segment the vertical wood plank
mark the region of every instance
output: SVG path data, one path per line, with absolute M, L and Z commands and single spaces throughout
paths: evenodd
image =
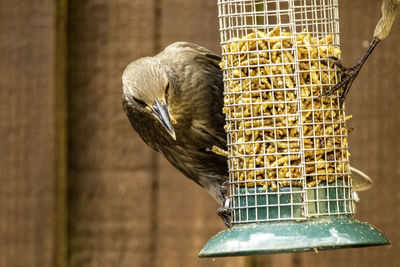
M 161 8 L 160 39 L 162 48 L 176 41 L 189 41 L 203 46 L 215 52 L 220 53 L 221 49 L 220 45 L 219 32 L 218 18 L 217 1 L 210 0 L 200 1 L 168 0 L 159 0 L 161 3 Z
M 56 139 L 56 166 L 55 203 L 56 207 L 55 214 L 55 222 L 56 226 L 55 233 L 55 267 L 67 267 L 68 261 L 68 241 L 67 222 L 68 218 L 67 187 L 68 166 L 67 151 L 68 147 L 67 140 L 68 131 L 67 118 L 67 35 L 67 0 L 61 0 L 56 2 L 56 34 L 55 43 L 56 47 L 55 78 L 55 97 Z
M 69 216 L 70 266 L 153 266 L 153 228 L 152 219 L 154 213 L 152 195 L 153 154 L 134 133 L 122 109 L 121 100 L 122 87 L 121 78 L 125 66 L 132 60 L 152 53 L 154 42 L 154 8 L 153 1 L 131 1 L 127 0 L 111 1 L 97 0 L 93 1 L 69 1 L 69 78 L 69 173 Z
M 206 191 L 185 177 L 168 162 L 163 157 L 160 161 L 159 223 L 159 238 L 157 242 L 157 257 L 156 266 L 208 266 L 213 263 L 219 266 L 244 266 L 245 257 L 226 259 L 221 258 L 213 259 L 199 259 L 197 255 L 203 246 L 211 236 L 224 229 L 223 223 L 216 213 L 217 203 L 210 197 Z M 175 41 L 188 41 L 202 45 L 218 53 L 220 53 L 216 1 L 211 0 L 203 1 L 161 0 L 160 43 L 161 49 Z
M 55 238 L 56 226 L 55 211 L 56 148 L 55 87 L 55 44 L 56 28 L 55 24 L 56 8 L 54 1 L 42 0 L 33 2 L 24 0 L 12 1 L 0 1 L 0 50 L 2 54 L 0 58 L 0 135 L 0 239 L 0 266 L 53 266 L 55 259 Z
M 158 248 L 158 257 L 157 266 L 207 266 L 214 263 L 220 266 L 260 266 L 265 263 L 274 263 L 269 266 L 280 266 L 282 256 L 260 256 L 254 260 L 248 257 L 221 258 L 215 259 L 198 259 L 197 254 L 210 237 L 220 231 L 225 229 L 221 220 L 216 214 L 217 204 L 203 189 L 186 178 L 164 159 L 162 159 L 160 168 L 160 218 Z M 161 43 L 162 48 L 176 41 L 187 41 L 199 44 L 219 54 L 221 50 L 220 45 L 217 6 L 217 0 L 200 1 L 168 0 L 161 0 L 161 21 L 160 25 Z M 284 262 L 291 262 L 291 255 L 287 254 Z
M 361 200 L 357 205 L 356 218 L 374 225 L 384 232 L 392 241 L 391 247 L 374 247 L 325 252 L 301 254 L 302 266 L 310 267 L 323 265 L 328 267 L 341 266 L 345 267 L 368 266 L 374 267 L 385 266 L 400 266 L 400 259 L 397 254 L 400 249 L 400 231 L 397 226 L 400 215 L 399 201 L 400 197 L 398 190 L 400 183 L 398 179 L 400 172 L 399 158 L 400 150 L 399 138 L 400 108 L 398 102 L 399 96 L 400 78 L 396 71 L 400 68 L 400 51 L 399 42 L 400 22 L 398 18 L 394 23 L 391 33 L 384 41 L 380 43 L 366 63 L 352 87 L 347 100 L 347 113 L 353 115 L 353 119 L 348 123 L 354 130 L 349 137 L 349 141 L 352 165 L 366 172 L 374 181 L 374 187 L 370 190 L 359 193 Z M 380 10 L 381 1 L 369 1 L 355 0 L 355 1 L 340 1 L 341 31 L 341 37 L 344 65 L 350 66 L 359 60 L 366 49 L 366 44 L 371 40 L 374 28 L 381 15 Z

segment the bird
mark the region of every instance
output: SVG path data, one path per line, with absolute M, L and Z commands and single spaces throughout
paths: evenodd
M 224 129 L 225 118 L 222 112 L 223 104 L 223 75 L 219 65 L 221 57 L 209 50 L 198 45 L 186 42 L 176 42 L 166 47 L 163 51 L 152 57 L 146 57 L 135 60 L 127 66 L 122 76 L 123 89 L 122 100 L 123 108 L 133 128 L 147 145 L 164 155 L 167 160 L 187 177 L 204 188 L 220 205 L 217 212 L 226 226 L 230 228 L 230 219 L 229 199 L 227 195 L 228 176 L 227 153 L 227 136 Z M 356 174 L 361 182 L 363 189 L 367 189 L 373 181 L 368 176 Z M 214 147 L 223 152 L 216 153 Z
M 228 179 L 228 168 L 226 158 L 211 151 L 212 146 L 226 147 L 226 134 L 224 129 L 225 119 L 222 113 L 223 103 L 223 75 L 219 65 L 221 57 L 206 48 L 187 42 L 175 42 L 153 57 L 145 57 L 134 61 L 127 66 L 122 76 L 123 88 L 123 107 L 134 129 L 148 146 L 163 154 L 168 161 L 186 176 L 204 188 L 222 207 L 226 198 L 221 187 Z M 225 224 L 227 224 L 228 214 L 219 214 L 224 217 Z
M 362 67 L 365 63 L 367 59 L 372 53 L 376 46 L 389 35 L 391 29 L 395 18 L 397 9 L 400 4 L 400 0 L 383 0 L 381 10 L 382 15 L 376 26 L 374 30 L 373 37 L 366 51 L 358 63 L 346 69 L 342 64 L 340 59 L 335 57 L 330 57 L 336 67 L 337 67 L 341 74 L 341 81 L 339 82 L 329 90 L 325 92 L 320 95 L 322 97 L 331 95 L 340 89 L 342 89 L 339 100 L 340 107 L 342 107 L 350 89 L 352 84 L 359 73 Z

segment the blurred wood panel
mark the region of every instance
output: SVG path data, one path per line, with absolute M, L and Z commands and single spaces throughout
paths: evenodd
M 211 264 L 218 266 L 244 266 L 245 261 L 245 257 L 235 258 L 200 259 L 197 255 L 203 246 L 212 235 L 224 229 L 223 223 L 216 214 L 217 204 L 206 192 L 206 191 L 185 177 L 173 168 L 170 163 L 162 158 L 160 166 L 160 190 L 159 231 L 157 243 L 157 260 L 155 266 L 208 266 Z
M 56 252 L 54 266 L 59 267 L 67 267 L 68 263 L 68 204 L 67 196 L 68 192 L 67 188 L 68 184 L 67 180 L 68 176 L 68 146 L 67 142 L 68 134 L 67 109 L 67 50 L 67 0 L 58 0 L 56 6 L 56 36 L 55 40 L 56 52 L 55 72 L 54 76 L 55 82 L 55 102 L 56 138 L 56 167 L 55 190 L 56 193 L 55 202 L 56 207 L 55 212 L 55 222 L 56 226 L 55 235 L 55 248 Z
M 69 218 L 70 266 L 154 266 L 154 244 L 157 240 L 153 216 L 156 212 L 153 190 L 154 180 L 154 155 L 134 133 L 122 109 L 121 100 L 122 87 L 121 76 L 125 67 L 131 60 L 154 53 L 154 1 L 98 1 L 69 1 L 69 78 L 69 171 Z
M 225 229 L 223 224 L 216 212 L 218 205 L 208 194 L 205 190 L 184 176 L 164 159 L 160 159 L 160 170 L 159 233 L 159 238 L 157 242 L 157 257 L 156 266 L 208 266 L 212 264 L 219 266 L 245 266 L 245 257 L 238 258 L 199 259 L 197 255 L 210 237 L 220 231 Z M 176 41 L 187 41 L 199 44 L 220 54 L 217 13 L 217 1 L 161 0 L 160 43 L 161 49 Z
M 160 34 L 161 46 L 162 48 L 176 41 L 189 41 L 203 46 L 215 52 L 220 53 L 221 48 L 220 47 L 218 18 L 217 1 L 210 0 L 200 1 L 168 0 L 161 0 L 161 13 Z
M 208 266 L 212 264 L 219 266 L 260 266 L 267 263 L 270 267 L 281 266 L 282 262 L 292 262 L 292 255 L 274 255 L 254 257 L 242 257 L 207 259 L 198 259 L 197 254 L 209 239 L 215 234 L 222 230 L 226 230 L 221 220 L 216 213 L 217 203 L 208 195 L 206 191 L 185 177 L 163 158 L 160 167 L 160 221 L 164 223 L 159 224 L 158 257 L 157 266 Z M 217 12 L 217 1 L 210 0 L 206 1 L 162 0 L 161 9 L 161 44 L 162 48 L 176 41 L 187 41 L 199 44 L 219 54 L 220 52 Z M 175 207 L 179 202 L 179 209 Z
M 398 102 L 400 98 L 400 77 L 397 72 L 400 68 L 400 34 L 400 20 L 396 19 L 390 35 L 384 41 L 380 43 L 366 63 L 352 87 L 347 100 L 347 113 L 353 115 L 353 119 L 349 122 L 349 126 L 355 128 L 349 138 L 352 165 L 357 167 L 369 174 L 374 181 L 374 187 L 370 190 L 359 193 L 361 200 L 357 205 L 356 218 L 374 225 L 384 232 L 392 241 L 392 246 L 351 249 L 337 251 L 321 252 L 317 255 L 306 253 L 302 254 L 302 266 L 333 266 L 350 267 L 367 266 L 371 267 L 390 266 L 400 266 L 400 258 L 398 254 L 400 247 L 400 229 L 395 226 L 400 218 L 400 211 L 399 207 L 400 195 L 398 191 L 400 184 L 398 179 L 400 172 L 400 145 L 399 141 L 400 109 Z M 380 10 L 381 1 L 340 1 L 341 39 L 344 65 L 349 66 L 358 61 L 366 49 L 366 45 L 371 39 L 375 26 L 381 15 Z
M 34 6 L 31 1 L 23 0 L 15 1 L 7 0 L 0 3 L 0 74 L 0 178 L 0 266 L 52 266 L 55 261 L 55 245 L 56 235 L 55 208 L 56 190 L 55 184 L 56 174 L 56 157 L 55 78 L 55 48 L 56 26 L 55 22 L 56 12 L 55 2 L 47 0 L 36 1 Z

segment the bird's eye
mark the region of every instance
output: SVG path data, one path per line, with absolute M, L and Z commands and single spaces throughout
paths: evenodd
M 167 101 L 168 98 L 169 91 L 170 85 L 169 81 L 168 83 L 165 90 L 165 97 Z
M 133 100 L 143 107 L 146 107 L 147 105 L 145 102 L 137 98 L 132 96 Z

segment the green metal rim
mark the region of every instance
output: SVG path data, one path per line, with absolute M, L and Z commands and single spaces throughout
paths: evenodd
M 389 239 L 381 232 L 371 225 L 357 221 L 351 216 L 322 216 L 309 219 L 305 221 L 286 221 L 235 225 L 229 230 L 222 231 L 211 238 L 199 253 L 199 257 L 211 257 L 240 256 L 262 254 L 271 254 L 289 252 L 299 252 L 369 246 L 386 245 L 390 244 Z

